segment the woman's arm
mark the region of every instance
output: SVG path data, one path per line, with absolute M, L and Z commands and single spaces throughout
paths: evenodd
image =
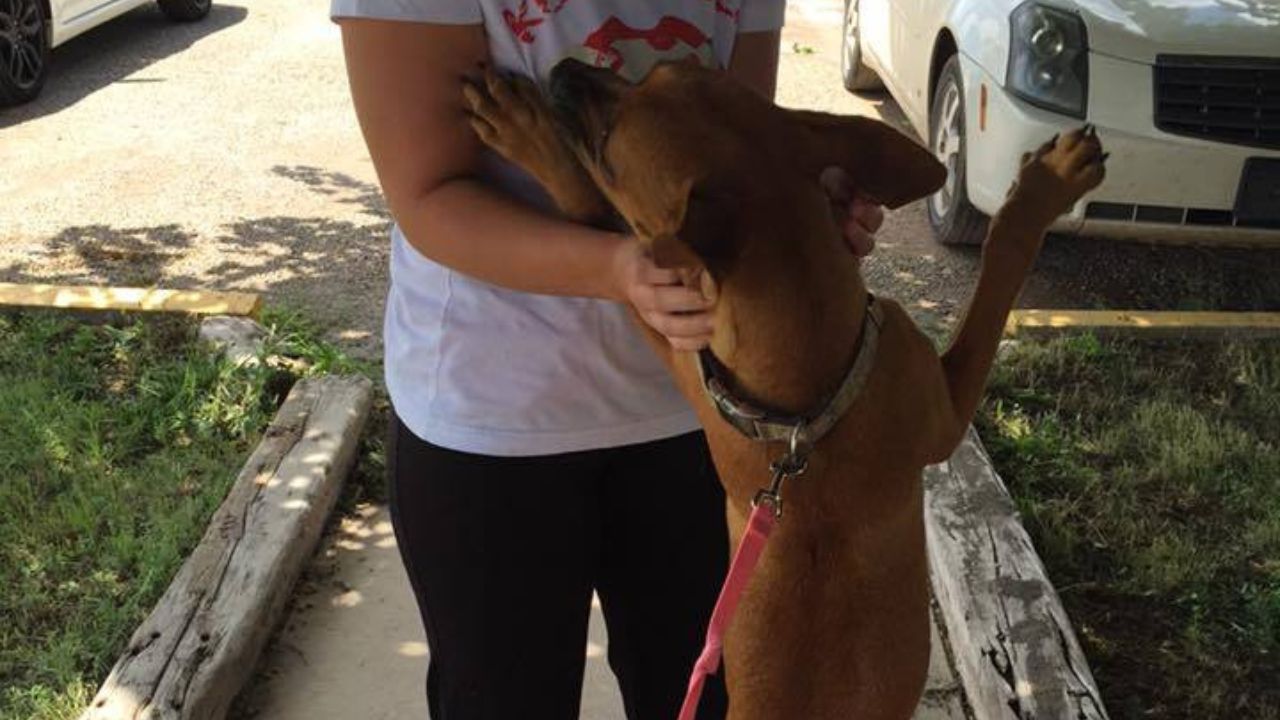
M 428 258 L 461 272 L 500 286 L 532 293 L 601 298 L 631 302 L 648 323 L 678 346 L 700 346 L 710 335 L 710 315 L 704 312 L 708 302 L 692 290 L 670 284 L 679 281 L 653 266 L 630 238 L 548 216 L 490 188 L 477 178 L 482 148 L 463 111 L 462 79 L 489 59 L 486 39 L 481 26 L 456 26 L 374 20 L 345 19 L 341 24 L 348 76 L 355 109 L 387 202 L 410 244 Z
M 546 215 L 486 186 L 477 177 L 482 147 L 467 122 L 462 103 L 461 78 L 488 60 L 487 42 L 481 27 L 349 19 L 341 22 L 349 82 L 356 112 L 387 202 L 410 243 L 425 256 L 461 272 L 501 286 L 534 293 L 624 299 L 614 273 L 615 255 L 628 239 Z
M 741 32 L 735 39 L 735 44 L 728 69 L 728 74 L 770 100 L 775 98 L 779 60 L 780 31 Z

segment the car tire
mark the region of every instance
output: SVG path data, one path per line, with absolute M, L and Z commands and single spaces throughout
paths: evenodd
M 212 0 L 158 0 L 158 4 L 163 13 L 172 21 L 185 22 L 190 22 L 202 19 L 208 15 L 212 6 Z
M 958 56 L 954 54 L 943 67 L 935 85 L 929 125 L 930 130 L 929 147 L 948 170 L 948 177 L 944 186 L 927 199 L 928 216 L 937 240 L 944 245 L 981 245 L 986 233 L 988 218 L 971 204 L 967 195 L 965 116 L 964 91 Z
M 858 26 L 858 0 L 846 0 L 841 60 L 841 68 L 843 83 L 846 89 L 852 91 L 876 90 L 884 86 L 876 72 L 862 62 L 861 44 Z
M 9 0 L 0 4 L 0 107 L 10 107 L 29 102 L 39 95 L 47 77 L 50 53 L 48 23 L 39 0 Z

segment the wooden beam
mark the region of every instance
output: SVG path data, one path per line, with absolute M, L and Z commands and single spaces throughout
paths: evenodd
M 280 618 L 295 583 L 317 543 L 355 457 L 357 443 L 371 404 L 371 384 L 367 378 L 331 376 L 300 381 L 295 385 L 214 516 L 204 536 L 145 621 L 139 627 L 81 720 L 222 720 L 235 696 L 251 675 L 257 659 Z
M 169 290 L 165 289 L 0 283 L 0 305 L 89 310 L 144 311 L 175 312 L 206 315 L 231 315 L 257 317 L 261 307 L 260 295 L 249 293 Z
M 1268 336 L 1280 336 L 1280 313 L 1268 312 L 1201 312 L 1102 310 L 1055 310 L 1029 309 L 1012 311 L 1005 327 L 1006 336 L 1028 332 L 1048 332 L 1066 330 L 1090 330 L 1100 332 L 1122 332 L 1133 334 L 1177 337 L 1196 336 L 1218 336 L 1237 334 L 1253 337 Z
M 1042 719 L 1105 720 L 1108 715 L 1070 622 L 1019 519 L 1013 502 L 971 427 L 969 435 L 948 461 L 925 469 L 926 531 L 933 589 L 961 680 L 976 720 L 1037 720 Z

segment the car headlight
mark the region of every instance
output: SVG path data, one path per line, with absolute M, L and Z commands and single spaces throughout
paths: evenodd
M 1010 54 L 1005 85 L 1009 90 L 1027 102 L 1057 112 L 1081 118 L 1085 118 L 1087 105 L 1088 71 L 1087 35 L 1083 21 L 1077 14 L 1029 0 L 1017 7 L 1010 16 L 1011 30 Z

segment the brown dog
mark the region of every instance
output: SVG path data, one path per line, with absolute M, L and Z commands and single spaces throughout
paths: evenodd
M 804 416 L 833 394 L 858 354 L 870 305 L 857 260 L 845 246 L 819 177 L 832 166 L 844 171 L 859 191 L 892 208 L 926 195 L 941 185 L 946 172 L 928 153 L 890 127 L 868 119 L 783 110 L 719 73 L 688 63 L 661 64 L 641 83 L 633 86 L 605 71 L 567 60 L 552 73 L 553 115 L 531 83 L 488 74 L 464 89 L 481 140 L 540 180 L 567 216 L 596 223 L 616 211 L 661 265 L 685 268 L 716 289 L 714 351 L 732 393 L 785 415 Z M 894 301 L 878 300 L 878 347 L 864 385 L 848 410 L 812 451 L 807 473 L 785 485 L 786 514 L 766 551 L 726 640 L 725 659 L 732 719 L 900 720 L 911 717 L 922 691 L 930 649 L 921 477 L 925 465 L 946 459 L 959 442 L 977 407 L 1008 312 L 1038 252 L 1047 225 L 1102 180 L 1104 158 L 1095 134 L 1082 129 L 1052 141 L 1028 158 L 1003 210 L 993 218 L 974 297 L 951 348 L 941 355 Z M 733 543 L 738 544 L 756 492 L 769 482 L 769 465 L 785 451 L 784 443 L 755 442 L 737 431 L 706 398 L 696 354 L 673 352 L 662 336 L 647 331 L 699 415 L 725 488 Z

